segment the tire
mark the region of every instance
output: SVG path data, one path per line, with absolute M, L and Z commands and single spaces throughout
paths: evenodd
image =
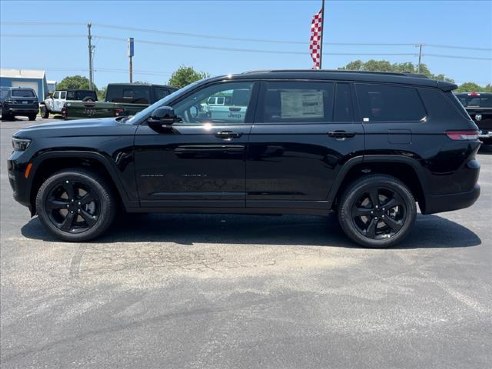
M 410 232 L 415 222 L 417 209 L 415 200 L 408 187 L 395 177 L 384 175 L 371 175 L 359 179 L 352 183 L 342 195 L 338 212 L 339 222 L 344 233 L 352 240 L 365 247 L 374 248 L 385 248 L 393 246 L 401 242 Z
M 39 218 L 48 231 L 61 240 L 73 242 L 81 242 L 90 240 L 99 236 L 108 229 L 114 219 L 117 206 L 111 188 L 103 178 L 89 171 L 78 169 L 67 169 L 54 174 L 41 185 L 36 198 L 36 207 Z
M 35 121 L 36 119 L 37 114 L 33 114 L 28 116 L 29 121 Z
M 46 107 L 41 107 L 41 115 L 43 119 L 45 119 L 49 118 L 49 111 L 47 107 L 45 106 Z

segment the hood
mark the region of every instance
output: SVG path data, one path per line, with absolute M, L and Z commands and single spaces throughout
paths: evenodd
M 117 135 L 122 126 L 129 126 L 118 121 L 115 118 L 102 118 L 98 119 L 89 119 L 68 121 L 52 122 L 33 125 L 25 128 L 19 131 L 14 134 L 15 137 L 27 137 L 31 138 L 36 137 L 63 137 L 86 136 L 111 135 Z

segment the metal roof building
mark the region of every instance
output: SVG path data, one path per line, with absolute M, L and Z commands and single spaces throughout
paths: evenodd
M 37 95 L 39 100 L 43 100 L 48 93 L 48 88 L 45 71 L 39 70 L 31 70 L 9 69 L 5 69 L 1 68 L 0 71 L 0 87 L 29 87 L 34 89 Z

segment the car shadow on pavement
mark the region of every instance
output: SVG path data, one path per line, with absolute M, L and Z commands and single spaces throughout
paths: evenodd
M 163 214 L 129 214 L 120 219 L 105 235 L 91 242 L 92 244 L 102 243 L 163 242 L 186 246 L 201 243 L 210 243 L 230 245 L 244 245 L 329 246 L 355 248 L 359 247 L 347 238 L 341 230 L 335 215 L 325 217 L 297 216 L 256 216 L 234 215 L 185 215 Z M 481 245 L 481 240 L 475 233 L 463 226 L 447 219 L 434 215 L 419 215 L 413 231 L 407 239 L 395 248 L 400 249 L 429 248 L 459 248 Z M 36 217 L 23 226 L 21 232 L 27 238 L 49 241 L 58 241 L 47 232 Z

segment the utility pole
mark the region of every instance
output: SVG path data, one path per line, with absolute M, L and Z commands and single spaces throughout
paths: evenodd
M 128 47 L 129 67 L 129 82 L 132 83 L 133 83 L 133 66 L 134 46 L 134 38 L 129 38 L 128 41 Z
M 421 67 L 422 51 L 422 46 L 424 45 L 420 44 L 418 45 L 419 49 L 419 53 L 418 66 L 417 74 L 418 72 L 420 75 Z
M 93 90 L 93 52 L 94 46 L 92 46 L 91 23 L 88 23 L 87 28 L 88 26 L 88 40 L 89 60 L 89 89 Z

